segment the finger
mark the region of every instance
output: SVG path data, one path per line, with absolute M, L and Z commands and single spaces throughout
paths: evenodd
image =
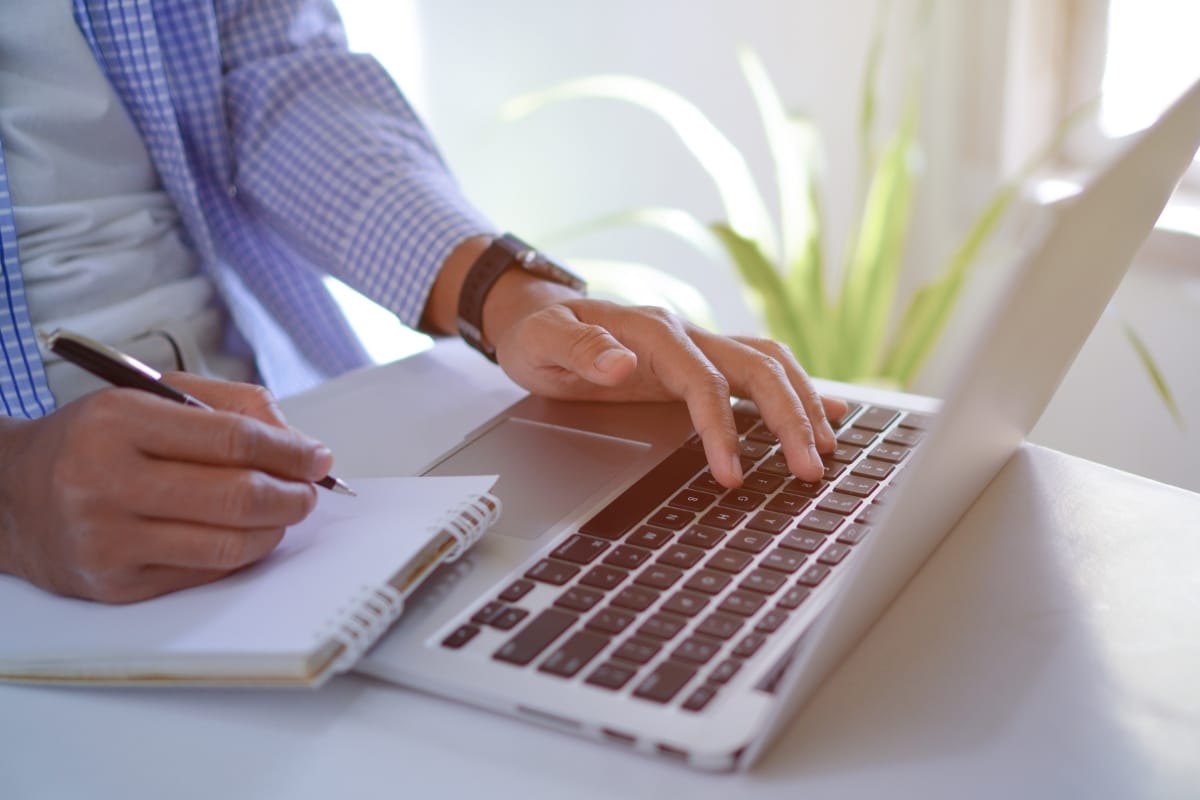
M 768 339 L 733 337 L 738 341 L 777 361 L 783 368 L 793 389 L 801 401 L 811 423 L 816 439 L 816 445 L 819 452 L 829 453 L 836 449 L 836 437 L 831 425 L 829 410 L 842 409 L 834 418 L 840 418 L 845 412 L 847 407 L 844 402 L 833 398 L 823 398 L 806 372 L 794 357 L 790 349 L 781 343 Z
M 289 480 L 314 481 L 326 476 L 332 466 L 332 454 L 325 446 L 291 428 L 279 427 L 239 414 L 220 411 L 212 412 L 167 402 L 144 393 L 130 391 L 127 399 L 132 418 L 137 420 L 130 433 L 132 443 L 141 452 L 159 459 L 212 465 L 241 467 L 266 472 Z
M 163 375 L 164 381 L 217 409 L 245 415 L 278 427 L 287 426 L 285 418 L 273 394 L 264 386 L 211 379 L 184 372 L 170 372 Z
M 612 386 L 621 384 L 637 370 L 638 356 L 625 346 L 603 325 L 583 322 L 567 306 L 559 304 L 543 309 L 540 313 L 535 336 L 522 343 L 522 355 L 536 365 L 558 367 L 598 386 Z
M 311 512 L 317 501 L 316 488 L 310 483 L 282 479 L 266 473 L 249 469 L 164 461 L 128 477 L 123 488 L 129 495 L 129 508 L 141 517 L 162 521 L 185 522 L 230 528 L 285 527 L 299 522 Z
M 154 522 L 149 528 L 144 545 L 144 560 L 149 564 L 225 573 L 250 565 L 269 555 L 281 541 L 285 532 L 285 527 L 238 528 L 171 522 Z
M 735 394 L 752 399 L 757 406 L 768 428 L 778 436 L 790 470 L 796 475 L 807 480 L 818 480 L 823 473 L 824 466 L 818 451 L 812 422 L 783 365 L 772 357 L 737 340 L 708 333 L 698 329 L 690 332 L 700 347 L 728 379 Z
M 737 433 L 730 400 L 730 386 L 725 376 L 687 334 L 683 325 L 677 318 L 661 309 L 645 308 L 637 315 L 627 318 L 626 326 L 617 330 L 622 340 L 639 342 L 639 350 L 646 354 L 644 368 L 654 375 L 668 392 L 686 403 L 694 428 L 701 438 L 710 468 L 719 482 L 731 488 L 739 487 L 743 480 Z

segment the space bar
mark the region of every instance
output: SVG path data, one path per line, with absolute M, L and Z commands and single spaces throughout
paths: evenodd
M 678 490 L 694 475 L 706 465 L 704 453 L 686 448 L 680 448 L 666 458 L 593 517 L 579 528 L 581 533 L 612 540 L 618 539 L 633 526 Z

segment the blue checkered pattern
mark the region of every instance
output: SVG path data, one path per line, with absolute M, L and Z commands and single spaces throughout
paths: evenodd
M 145 140 L 164 187 L 178 207 L 190 240 L 220 288 L 229 272 L 242 282 L 320 373 L 334 375 L 367 362 L 368 358 L 320 278 L 334 275 L 396 313 L 406 323 L 415 326 L 442 261 L 464 239 L 494 230 L 463 197 L 423 127 L 386 73 L 372 58 L 350 53 L 334 6 L 323 0 L 74 0 L 76 21 Z M 24 302 L 11 208 L 0 157 L 0 234 L 3 240 L 3 283 L 0 298 L 0 392 L 6 414 L 34 417 L 53 409 Z

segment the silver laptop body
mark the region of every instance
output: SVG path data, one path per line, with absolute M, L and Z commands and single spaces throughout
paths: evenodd
M 674 506 L 638 508 L 640 478 L 656 469 L 674 479 L 690 470 L 702 478 L 703 463 L 687 453 L 692 432 L 684 409 L 676 404 L 567 404 L 527 397 L 472 433 L 425 474 L 498 474 L 504 517 L 467 557 L 442 569 L 412 601 L 400 623 L 360 664 L 366 674 L 617 745 L 715 771 L 747 768 L 878 617 L 1017 448 L 1047 404 L 1200 145 L 1200 83 L 1132 143 L 1075 198 L 1048 211 L 1040 233 L 968 353 L 945 403 L 909 395 L 831 384 L 830 391 L 867 409 L 885 407 L 897 410 L 856 461 L 778 531 L 745 528 L 765 505 L 754 506 L 731 531 L 701 524 L 700 538 L 688 535 L 715 505 L 686 510 L 680 522 Z M 860 469 L 876 485 L 834 530 L 802 529 L 828 520 L 809 515 Z M 893 440 L 919 442 L 882 476 L 863 464 Z M 619 534 L 587 535 L 597 518 L 622 517 L 621 498 L 632 498 L 637 520 L 616 519 Z M 794 500 L 792 479 L 781 475 L 780 486 L 760 491 L 770 502 Z M 699 572 L 730 578 L 722 587 L 705 586 Z M 748 562 L 707 566 L 724 551 Z M 685 477 L 679 491 L 716 495 Z

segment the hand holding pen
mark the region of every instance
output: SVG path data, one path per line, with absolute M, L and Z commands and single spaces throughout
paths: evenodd
M 0 569 L 55 593 L 109 602 L 130 602 L 213 581 L 267 557 L 281 541 L 287 528 L 305 518 L 315 507 L 319 490 L 313 484 L 330 473 L 333 455 L 322 444 L 287 426 L 267 391 L 259 387 L 172 373 L 164 377 L 171 387 L 217 410 L 207 411 L 152 396 L 149 391 L 107 390 L 96 391 L 34 420 L 0 417 Z
M 128 355 L 82 335 L 59 329 L 47 335 L 41 335 L 41 339 L 50 351 L 116 387 L 139 389 L 175 402 L 213 412 L 214 408 L 167 383 L 157 371 Z M 319 486 L 341 494 L 354 496 L 354 492 L 341 480 L 331 475 L 326 475 L 314 482 Z

